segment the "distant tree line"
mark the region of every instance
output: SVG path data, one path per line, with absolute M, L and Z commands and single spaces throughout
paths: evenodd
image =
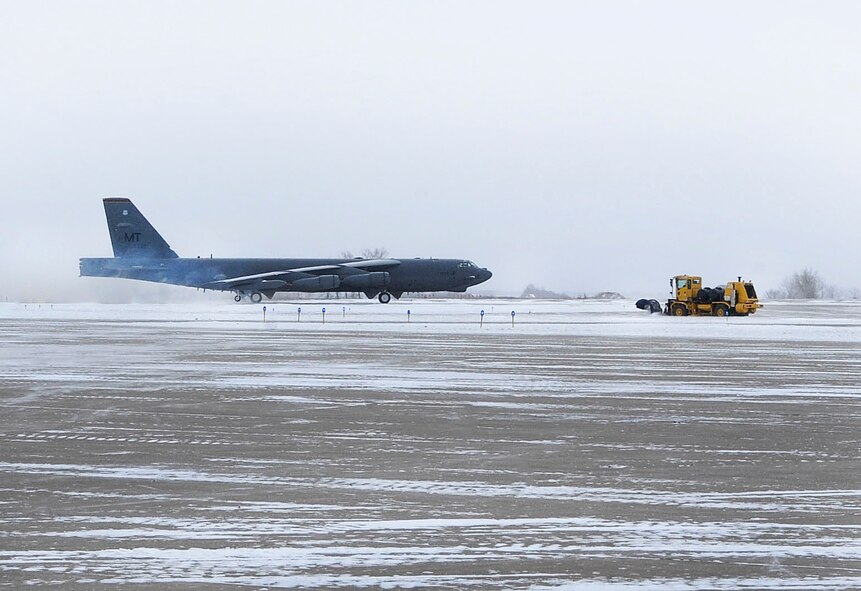
M 388 257 L 389 251 L 384 247 L 378 247 L 376 248 L 366 248 L 361 251 L 361 258 L 368 259 L 383 259 Z M 348 259 L 356 258 L 350 250 L 341 251 L 341 258 Z
M 556 292 L 530 284 L 522 291 L 521 298 L 528 299 L 570 300 L 577 299 L 601 299 L 605 300 L 624 299 L 622 295 L 617 292 L 606 291 L 591 295 L 584 293 L 575 296 L 564 293 Z
M 816 271 L 810 268 L 805 268 L 784 279 L 780 287 L 775 289 L 771 289 L 766 292 L 766 297 L 770 299 L 818 299 L 833 298 L 837 295 L 834 287 L 826 283 Z

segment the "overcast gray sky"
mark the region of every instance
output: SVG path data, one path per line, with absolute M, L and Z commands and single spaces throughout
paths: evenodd
M 702 274 L 709 285 L 741 274 L 753 278 L 763 291 L 802 266 L 816 267 L 831 284 L 860 287 L 861 137 L 861 2 L 152 2 L 0 2 L 0 257 L 1 297 L 87 297 L 105 281 L 77 277 L 78 257 L 111 255 L 101 201 L 104 196 L 130 196 L 181 256 L 336 256 L 343 250 L 385 245 L 393 256 L 469 257 L 496 274 L 482 290 L 517 294 L 529 282 L 573 293 L 615 289 L 631 296 L 664 294 L 667 278 L 678 273 Z

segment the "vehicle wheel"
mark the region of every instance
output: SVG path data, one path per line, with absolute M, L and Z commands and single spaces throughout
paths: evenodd
M 233 299 L 234 299 L 235 302 L 238 303 L 242 301 L 242 295 L 240 294 L 236 294 Z
M 262 294 L 259 292 L 255 291 L 250 295 L 250 299 L 252 303 L 259 304 L 262 300 Z
M 672 307 L 672 314 L 679 317 L 688 315 L 688 311 L 686 307 L 680 304 L 677 304 Z
M 715 307 L 714 311 L 714 315 L 720 317 L 724 317 L 729 315 L 729 309 L 724 305 L 719 305 Z
M 389 303 L 391 301 L 391 297 L 393 297 L 387 292 L 382 292 L 378 295 L 378 299 L 380 303 L 385 304 Z

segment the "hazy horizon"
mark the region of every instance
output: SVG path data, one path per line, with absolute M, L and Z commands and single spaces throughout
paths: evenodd
M 698 274 L 711 286 L 743 274 L 764 292 L 798 269 L 812 267 L 829 283 L 846 290 L 861 287 L 861 269 L 850 263 L 861 248 L 859 187 L 861 44 L 856 31 L 861 5 L 848 2 L 683 3 L 337 2 L 0 2 L 0 171 L 0 273 L 5 280 L 0 298 L 50 301 L 173 296 L 173 288 L 78 277 L 78 258 L 111 255 L 101 198 L 130 196 L 180 256 L 318 257 L 384 246 L 393 257 L 465 257 L 494 271 L 493 280 L 469 291 L 517 295 L 529 283 L 572 294 L 618 291 L 631 298 L 661 296 L 672 274 Z

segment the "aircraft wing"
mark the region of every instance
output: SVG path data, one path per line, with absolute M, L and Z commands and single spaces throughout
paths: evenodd
M 208 289 L 229 290 L 243 287 L 256 286 L 261 290 L 267 288 L 275 290 L 282 288 L 296 280 L 325 275 L 336 275 L 342 277 L 391 268 L 401 264 L 398 259 L 363 259 L 342 263 L 300 267 L 221 279 L 209 282 L 203 286 Z

